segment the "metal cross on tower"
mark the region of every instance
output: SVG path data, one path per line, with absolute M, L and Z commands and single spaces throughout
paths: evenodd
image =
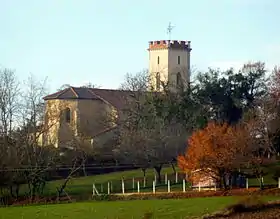
M 169 37 L 169 40 L 171 40 L 171 34 L 172 30 L 174 27 L 175 26 L 171 26 L 171 22 L 169 22 L 169 24 L 167 28 L 167 32 Z

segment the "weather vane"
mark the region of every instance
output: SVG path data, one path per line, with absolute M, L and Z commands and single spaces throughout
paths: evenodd
M 169 36 L 169 40 L 171 40 L 171 34 L 172 30 L 174 27 L 175 26 L 171 26 L 171 22 L 169 22 L 169 24 L 167 28 L 167 32 Z

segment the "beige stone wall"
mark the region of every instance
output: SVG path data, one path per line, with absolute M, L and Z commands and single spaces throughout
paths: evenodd
M 154 89 L 156 89 L 156 75 L 158 71 L 160 74 L 160 80 L 164 82 L 165 83 L 167 83 L 168 79 L 168 69 L 169 65 L 168 61 L 169 57 L 169 50 L 167 49 L 159 49 L 155 50 L 150 50 L 149 53 L 149 72 L 151 75 L 151 87 Z M 158 62 L 158 57 L 159 59 L 159 65 Z
M 174 85 L 176 85 L 177 74 L 179 71 L 181 75 L 184 83 L 189 82 L 190 80 L 190 65 L 189 61 L 190 53 L 184 50 L 173 50 L 171 49 L 168 54 L 169 59 L 168 60 L 168 68 L 169 76 L 168 80 Z M 180 64 L 178 64 L 178 56 L 180 56 Z
M 109 123 L 111 122 L 111 115 L 113 108 L 107 103 L 100 100 L 78 100 L 78 107 L 77 111 L 78 115 L 78 123 L 77 125 L 78 135 L 92 136 L 104 130 L 104 128 L 109 127 Z
M 47 101 L 46 102 L 45 119 L 45 123 L 46 129 L 44 139 L 45 144 L 51 144 L 57 147 L 62 143 L 69 141 L 76 135 L 77 119 L 77 101 L 73 100 L 49 100 Z M 71 119 L 70 123 L 66 123 L 64 111 L 66 108 L 70 108 L 71 115 Z
M 99 100 L 47 100 L 46 103 L 46 112 L 45 123 L 47 128 L 44 137 L 44 144 L 50 144 L 56 146 L 64 145 L 70 142 L 74 139 L 79 139 L 79 141 L 84 141 L 81 139 L 86 139 L 87 143 L 91 137 L 114 124 L 113 121 L 116 117 L 116 110 L 106 102 Z M 71 120 L 68 124 L 65 119 L 65 108 L 70 108 L 71 116 Z

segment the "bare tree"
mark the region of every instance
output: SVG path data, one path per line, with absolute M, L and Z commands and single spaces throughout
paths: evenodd
M 120 85 L 120 89 L 122 90 L 131 91 L 147 91 L 149 88 L 150 76 L 148 71 L 146 70 L 144 70 L 144 71 L 136 73 L 135 75 L 128 73 L 125 75 L 125 79 L 123 83 Z
M 10 193 L 13 197 L 13 187 L 14 183 L 19 184 L 19 179 L 17 172 L 10 172 L 6 170 L 8 169 L 15 168 L 19 166 L 21 162 L 20 156 L 18 156 L 20 153 L 20 149 L 16 147 L 13 133 L 15 127 L 19 124 L 15 121 L 18 115 L 18 109 L 20 89 L 19 84 L 15 75 L 14 71 L 4 68 L 6 69 L 0 69 L 0 171 L 2 186 L 10 188 Z M 19 190 L 17 185 L 17 191 Z
M 131 92 L 130 98 L 124 113 L 125 115 L 123 119 L 120 123 L 120 147 L 119 152 L 120 154 L 136 164 L 142 166 L 144 174 L 147 167 L 153 167 L 157 173 L 159 182 L 161 179 L 161 171 L 163 164 L 172 163 L 180 152 L 183 152 L 186 133 L 183 126 L 175 121 L 176 114 L 171 111 L 174 98 L 178 97 L 168 90 L 168 86 L 163 86 L 164 90 L 162 93 L 149 91 L 149 78 L 145 72 L 143 73 L 134 75 L 127 75 L 126 80 L 123 84 L 122 87 Z
M 74 137 L 70 143 L 69 141 L 68 147 L 61 149 L 64 152 L 60 153 L 59 160 L 60 165 L 69 167 L 69 170 L 67 176 L 57 188 L 57 198 L 58 202 L 62 197 L 64 193 L 70 201 L 71 199 L 65 190 L 69 182 L 76 173 L 85 166 L 86 160 L 88 155 L 90 155 L 91 149 L 92 148 L 88 148 L 88 145 L 85 145 L 83 141 L 79 141 L 79 139 L 75 138 Z
M 253 174 L 259 181 L 261 189 L 264 185 L 263 184 L 262 178 L 265 174 L 263 166 L 271 164 L 275 162 L 275 158 L 276 152 L 274 145 L 274 141 L 278 134 L 277 130 L 279 126 L 278 124 L 279 118 L 277 111 L 275 111 L 275 105 L 272 100 L 268 95 L 262 99 L 254 102 L 254 104 L 256 107 L 250 110 L 244 117 L 243 122 L 246 128 L 249 132 L 251 136 L 251 143 L 247 149 L 246 162 L 251 169 Z
M 89 88 L 99 88 L 102 86 L 97 86 L 97 85 L 90 82 L 86 83 L 82 86 L 80 87 Z
M 37 80 L 32 74 L 28 79 L 25 85 L 25 91 L 22 95 L 21 106 L 21 111 L 22 119 L 19 131 L 17 135 L 17 142 L 19 142 L 24 149 L 24 165 L 27 170 L 25 172 L 25 176 L 28 183 L 29 189 L 29 194 L 32 199 L 37 195 L 40 195 L 43 191 L 48 176 L 47 172 L 55 166 L 57 157 L 56 152 L 53 145 L 42 147 L 40 145 L 40 141 L 42 140 L 42 136 L 45 131 L 44 122 L 44 105 L 42 97 L 46 94 L 46 79 L 42 82 Z
M 5 136 L 11 135 L 13 127 L 14 127 L 14 120 L 17 115 L 17 110 L 19 98 L 20 89 L 19 87 L 19 83 L 16 78 L 14 71 L 13 71 L 9 69 L 0 69 L 0 108 L 1 120 L 0 122 L 1 134 Z

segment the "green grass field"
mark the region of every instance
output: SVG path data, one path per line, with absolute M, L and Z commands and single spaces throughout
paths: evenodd
M 139 169 L 137 170 L 128 171 L 120 172 L 91 176 L 75 178 L 71 179 L 67 186 L 66 191 L 69 195 L 79 195 L 84 194 L 91 195 L 92 191 L 93 182 L 100 193 L 107 193 L 108 189 L 108 182 L 112 183 L 112 187 L 110 186 L 111 193 L 122 193 L 121 179 L 124 178 L 125 182 L 125 192 L 131 193 L 132 192 L 137 192 L 137 181 L 141 182 L 140 183 L 141 192 L 152 192 L 152 183 L 154 179 L 154 174 L 155 174 L 153 169 L 148 169 L 146 173 L 146 187 L 144 188 L 143 176 L 143 172 Z M 162 170 L 162 180 L 161 184 L 157 183 L 156 191 L 167 191 L 167 186 L 164 181 L 164 177 L 166 172 L 168 174 L 168 178 L 171 183 L 171 191 L 182 191 L 182 182 L 184 175 L 177 167 L 178 175 L 178 184 L 175 183 L 175 176 L 171 167 L 167 167 Z M 56 187 L 58 187 L 62 184 L 61 180 L 48 182 L 45 189 L 45 195 L 56 195 Z M 277 181 L 273 180 L 271 174 L 264 177 L 264 183 L 277 185 Z M 259 186 L 259 183 L 257 179 L 249 179 L 249 186 Z M 132 179 L 135 178 L 134 190 Z M 189 188 L 188 183 L 185 187 Z
M 27 219 L 31 218 L 54 219 L 63 218 L 72 219 L 77 218 L 81 219 L 98 218 L 102 219 L 105 218 L 109 219 L 118 218 L 118 219 L 125 218 L 143 218 L 144 213 L 153 213 L 154 218 L 183 218 L 189 216 L 198 216 L 215 211 L 220 210 L 225 207 L 238 201 L 240 197 L 213 197 L 211 198 L 195 198 L 175 200 L 150 200 L 98 202 L 80 202 L 68 204 L 44 205 L 21 207 L 0 208 L 0 219 L 12 219 L 16 218 Z M 140 181 L 141 187 L 143 187 L 143 174 L 141 170 L 134 170 L 100 175 L 75 178 L 71 179 L 66 189 L 68 195 L 79 195 L 84 194 L 91 197 L 92 189 L 92 184 L 95 183 L 99 191 L 101 190 L 101 185 L 103 185 L 103 192 L 107 194 L 107 187 L 109 181 L 113 184 L 113 193 L 121 192 L 121 179 L 124 177 L 126 192 L 133 192 L 132 187 L 132 178 L 134 178 L 135 182 Z M 157 191 L 167 191 L 167 187 L 164 183 L 164 174 L 167 173 L 171 183 L 175 183 L 175 177 L 172 168 L 164 168 L 162 172 L 163 180 L 163 184 L 157 186 Z M 59 180 L 47 183 L 45 191 L 45 195 L 55 195 L 56 188 L 63 182 Z M 154 179 L 154 171 L 150 168 L 146 174 L 147 183 L 148 189 L 141 188 L 141 191 L 152 191 L 152 182 Z M 171 191 L 177 191 L 182 190 L 182 184 L 172 184 Z M 269 174 L 265 177 L 264 182 L 277 184 Z M 254 179 L 249 179 L 249 186 L 258 186 L 258 181 Z M 270 200 L 274 200 L 278 197 L 263 197 L 263 199 Z M 179 175 L 178 180 L 181 183 L 184 175 Z
M 145 213 L 152 212 L 155 218 L 182 218 L 188 216 L 196 216 L 222 209 L 228 205 L 234 203 L 238 199 L 233 197 L 221 197 L 217 198 L 197 198 L 181 200 L 152 200 L 130 201 L 125 202 L 121 201 L 117 202 L 99 202 L 77 203 L 68 204 L 48 205 L 21 207 L 0 208 L 0 219 L 13 219 L 17 218 L 26 219 L 34 218 L 51 219 L 58 219 L 62 218 L 73 219 L 79 218 L 80 219 L 101 219 L 105 218 L 110 219 L 116 218 L 121 219 L 137 218 L 142 218 Z
M 94 182 L 99 192 L 107 193 L 108 183 L 109 181 L 112 185 L 113 191 L 110 187 L 111 192 L 116 193 L 121 193 L 122 189 L 121 183 L 122 178 L 124 178 L 125 184 L 125 188 L 126 192 L 137 192 L 137 181 L 141 182 L 140 183 L 141 191 L 152 191 L 152 183 L 154 179 L 154 169 L 148 169 L 146 173 L 146 187 L 144 190 L 143 183 L 143 172 L 139 169 L 137 170 L 128 171 L 120 172 L 91 176 L 75 178 L 71 179 L 66 189 L 66 192 L 71 195 L 82 194 L 86 193 L 90 195 L 92 192 L 92 187 Z M 168 178 L 172 183 L 171 189 L 176 190 L 182 190 L 182 183 L 183 175 L 181 174 L 178 175 L 178 184 L 175 184 L 175 176 L 171 167 L 167 167 L 162 170 L 162 183 L 157 185 L 157 190 L 162 191 L 166 190 L 167 192 L 167 187 L 164 183 L 164 176 L 166 172 L 168 174 Z M 46 185 L 45 194 L 50 195 L 54 195 L 57 187 L 61 185 L 63 181 L 59 180 L 50 182 Z M 133 189 L 133 178 L 135 179 L 134 190 Z M 179 169 L 176 170 L 179 172 Z
M 143 174 L 142 170 L 140 169 L 135 170 L 105 174 L 92 176 L 73 178 L 70 180 L 65 190 L 69 196 L 73 196 L 77 195 L 85 198 L 89 197 L 92 193 L 93 182 L 99 192 L 107 194 L 108 188 L 108 181 L 113 185 L 110 188 L 111 193 L 122 193 L 121 179 L 124 178 L 125 182 L 125 192 L 128 193 L 137 192 L 137 181 L 141 182 L 140 183 L 140 192 L 152 192 L 152 183 L 154 179 L 155 173 L 153 169 L 148 169 L 146 173 L 146 186 L 144 189 Z M 177 168 L 175 169 L 178 173 L 178 184 L 175 183 L 175 176 L 172 167 L 167 167 L 162 169 L 162 184 L 157 183 L 156 191 L 167 191 L 167 186 L 164 181 L 165 181 L 165 174 L 168 173 L 168 178 L 171 183 L 171 191 L 182 191 L 182 181 L 185 175 Z M 56 196 L 56 192 L 58 187 L 62 185 L 62 180 L 58 180 L 47 183 L 43 193 L 47 196 Z M 271 174 L 264 177 L 264 184 L 272 184 L 277 185 L 277 181 L 273 180 Z M 259 183 L 257 179 L 249 179 L 249 186 L 259 186 Z M 21 194 L 28 190 L 24 185 L 21 189 Z M 133 187 L 133 177 L 135 179 L 134 190 Z M 190 188 L 188 183 L 185 188 Z M 9 192 L 8 190 L 5 192 Z
M 44 205 L 21 207 L 0 208 L 0 219 L 36 219 L 78 219 L 130 219 L 128 218 L 138 219 L 143 218 L 144 213 L 153 213 L 153 218 L 168 219 L 183 218 L 195 216 L 199 216 L 216 211 L 221 210 L 231 204 L 238 202 L 242 198 L 236 197 L 212 197 L 210 198 L 196 198 L 176 200 L 147 200 L 127 201 L 105 202 L 92 202 L 50 205 Z M 275 197 L 263 197 L 263 201 L 275 200 Z

